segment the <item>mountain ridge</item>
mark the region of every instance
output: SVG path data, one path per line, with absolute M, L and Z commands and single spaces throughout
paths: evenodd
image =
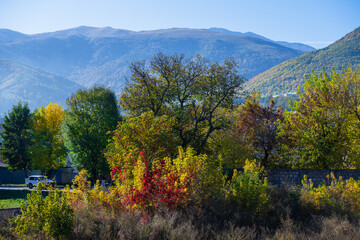
M 243 34 L 234 34 L 222 33 L 205 29 L 177 28 L 146 31 L 132 31 L 107 27 L 103 28 L 80 26 L 80 27 L 47 33 L 28 35 L 13 34 L 12 41 L 0 42 L 0 58 L 8 59 L 26 64 L 64 77 L 81 85 L 90 87 L 94 84 L 102 84 L 119 93 L 123 86 L 126 77 L 130 75 L 128 66 L 130 62 L 148 59 L 160 52 L 170 55 L 183 53 L 187 57 L 191 57 L 198 53 L 211 61 L 221 62 L 228 57 L 234 57 L 239 64 L 239 73 L 249 78 L 272 67 L 281 62 L 304 53 L 305 52 L 284 46 L 272 41 Z M 0 34 L 7 30 L 1 29 Z

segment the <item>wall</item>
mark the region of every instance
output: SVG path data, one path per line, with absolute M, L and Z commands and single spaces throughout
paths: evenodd
M 0 184 L 24 184 L 25 182 L 25 176 L 24 171 L 20 171 L 14 172 L 9 171 L 8 169 L 4 167 L 0 167 Z
M 326 176 L 333 172 L 336 178 L 339 178 L 341 175 L 344 180 L 346 180 L 352 177 L 352 178 L 356 180 L 360 180 L 360 170 L 358 169 L 354 170 L 350 169 L 336 170 L 309 169 L 267 169 L 266 171 L 269 183 L 278 186 L 284 186 L 285 184 L 296 185 L 301 185 L 301 181 L 303 180 L 304 175 L 307 175 L 307 178 L 312 180 L 315 186 L 321 185 L 324 181 L 328 184 L 330 184 L 330 180 Z

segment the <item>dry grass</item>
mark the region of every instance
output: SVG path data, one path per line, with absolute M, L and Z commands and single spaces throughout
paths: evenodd
M 256 218 L 246 211 L 219 199 L 214 199 L 201 209 L 188 209 L 184 211 L 166 213 L 162 212 L 149 217 L 138 213 L 126 212 L 101 215 L 94 209 L 87 209 L 83 207 L 75 209 L 74 222 L 71 239 L 87 240 L 96 239 L 167 239 L 222 239 L 231 240 L 250 239 L 289 240 L 306 239 L 310 240 L 353 239 L 360 239 L 360 216 L 338 213 L 313 215 L 299 204 L 299 197 L 297 189 L 285 189 L 271 188 L 269 192 L 271 197 L 271 202 L 269 214 L 260 218 Z M 0 223 L 0 239 L 15 239 L 9 230 L 10 224 L 8 220 L 2 219 Z

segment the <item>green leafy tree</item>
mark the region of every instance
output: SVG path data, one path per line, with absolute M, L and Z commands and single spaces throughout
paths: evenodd
M 23 104 L 20 101 L 18 104 L 13 106 L 12 110 L 6 115 L 5 114 L 3 125 L 2 123 L 3 130 L 1 134 L 2 142 L 2 146 L 1 151 L 4 162 L 8 164 L 8 168 L 12 171 L 24 170 L 25 176 L 27 179 L 28 175 L 28 170 L 31 165 L 31 159 L 29 149 L 31 145 L 31 128 L 30 124 L 31 118 L 30 110 L 28 107 L 27 103 Z
M 68 110 L 65 111 L 65 116 L 62 130 L 66 147 L 69 151 L 70 158 L 73 163 L 79 170 L 84 169 L 88 170 L 93 181 L 97 179 L 106 177 L 109 173 L 109 167 L 104 155 L 105 149 L 111 136 L 107 132 L 115 130 L 120 117 L 115 95 L 111 90 L 97 86 L 88 90 L 79 90 L 67 100 Z
M 285 114 L 285 122 L 281 127 L 281 134 L 284 138 L 283 151 L 285 156 L 294 167 L 317 168 L 333 168 L 333 169 L 354 167 L 359 165 L 358 157 L 359 149 L 359 127 L 356 115 L 359 107 L 357 103 L 359 83 L 359 75 L 350 74 L 353 70 L 345 69 L 340 75 L 334 71 L 329 75 L 324 71 L 318 75 L 313 72 L 305 78 L 304 91 L 298 90 L 300 100 L 291 102 L 290 106 L 292 111 Z
M 66 164 L 66 150 L 63 139 L 61 133 L 61 126 L 64 116 L 64 110 L 60 105 L 51 103 L 45 107 L 43 106 L 36 110 L 35 111 L 32 121 L 33 139 L 32 138 L 33 144 L 31 148 L 31 156 L 34 169 L 39 169 L 45 171 L 56 169 Z
M 239 94 L 244 79 L 237 74 L 237 65 L 233 59 L 226 59 L 223 64 L 215 63 L 211 64 L 203 58 L 199 56 L 190 59 L 186 59 L 181 55 L 167 56 L 160 53 L 152 58 L 147 65 L 145 61 L 139 62 L 131 63 L 130 68 L 132 74 L 125 87 L 123 93 L 120 98 L 121 106 L 131 115 L 139 115 L 144 112 L 152 111 L 155 116 L 166 115 L 176 118 L 177 124 L 174 128 L 181 145 L 184 148 L 191 146 L 199 153 L 204 151 L 207 142 L 211 134 L 215 131 L 224 128 L 228 122 L 221 109 L 231 109 L 234 107 L 236 98 Z

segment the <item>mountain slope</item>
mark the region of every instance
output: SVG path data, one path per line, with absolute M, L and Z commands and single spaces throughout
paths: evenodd
M 221 28 L 210 28 L 209 30 L 223 33 L 234 34 L 242 35 L 259 38 L 260 39 L 276 43 L 281 45 L 287 47 L 298 50 L 306 52 L 312 51 L 316 49 L 308 45 L 300 43 L 294 43 L 283 41 L 274 41 L 272 40 L 257 34 L 251 32 L 247 32 L 245 33 L 229 31 L 229 30 Z
M 78 89 L 83 87 L 62 77 L 56 76 L 47 72 L 42 71 L 23 64 L 8 60 L 0 60 L 0 115 L 4 115 L 12 106 L 20 101 L 24 101 L 28 102 L 30 108 L 32 109 L 49 104 L 50 101 L 65 106 L 67 96 L 68 97 Z
M 97 84 L 102 84 L 113 89 L 114 91 L 119 92 L 123 85 L 125 78 L 129 76 L 128 63 L 149 58 L 160 52 L 171 55 L 184 53 L 187 58 L 199 53 L 211 61 L 221 62 L 228 57 L 234 57 L 239 64 L 239 72 L 246 77 L 250 78 L 288 59 L 301 55 L 305 52 L 283 46 L 275 42 L 243 34 L 236 34 L 200 29 L 169 29 L 135 32 L 109 28 L 94 28 L 85 26 L 56 32 L 13 37 L 13 41 L 0 42 L 0 58 L 8 59 L 19 62 L 62 76 L 87 87 Z
M 266 96 L 294 92 L 296 91 L 298 86 L 303 86 L 304 80 L 304 75 L 309 73 L 313 70 L 317 73 L 321 72 L 323 65 L 328 72 L 333 66 L 335 70 L 339 70 L 344 66 L 351 64 L 359 64 L 360 58 L 360 27 L 359 27 L 334 43 L 323 49 L 306 53 L 302 55 L 286 61 L 254 77 L 247 82 L 247 89 L 251 90 L 255 88 L 260 90 L 262 95 Z

